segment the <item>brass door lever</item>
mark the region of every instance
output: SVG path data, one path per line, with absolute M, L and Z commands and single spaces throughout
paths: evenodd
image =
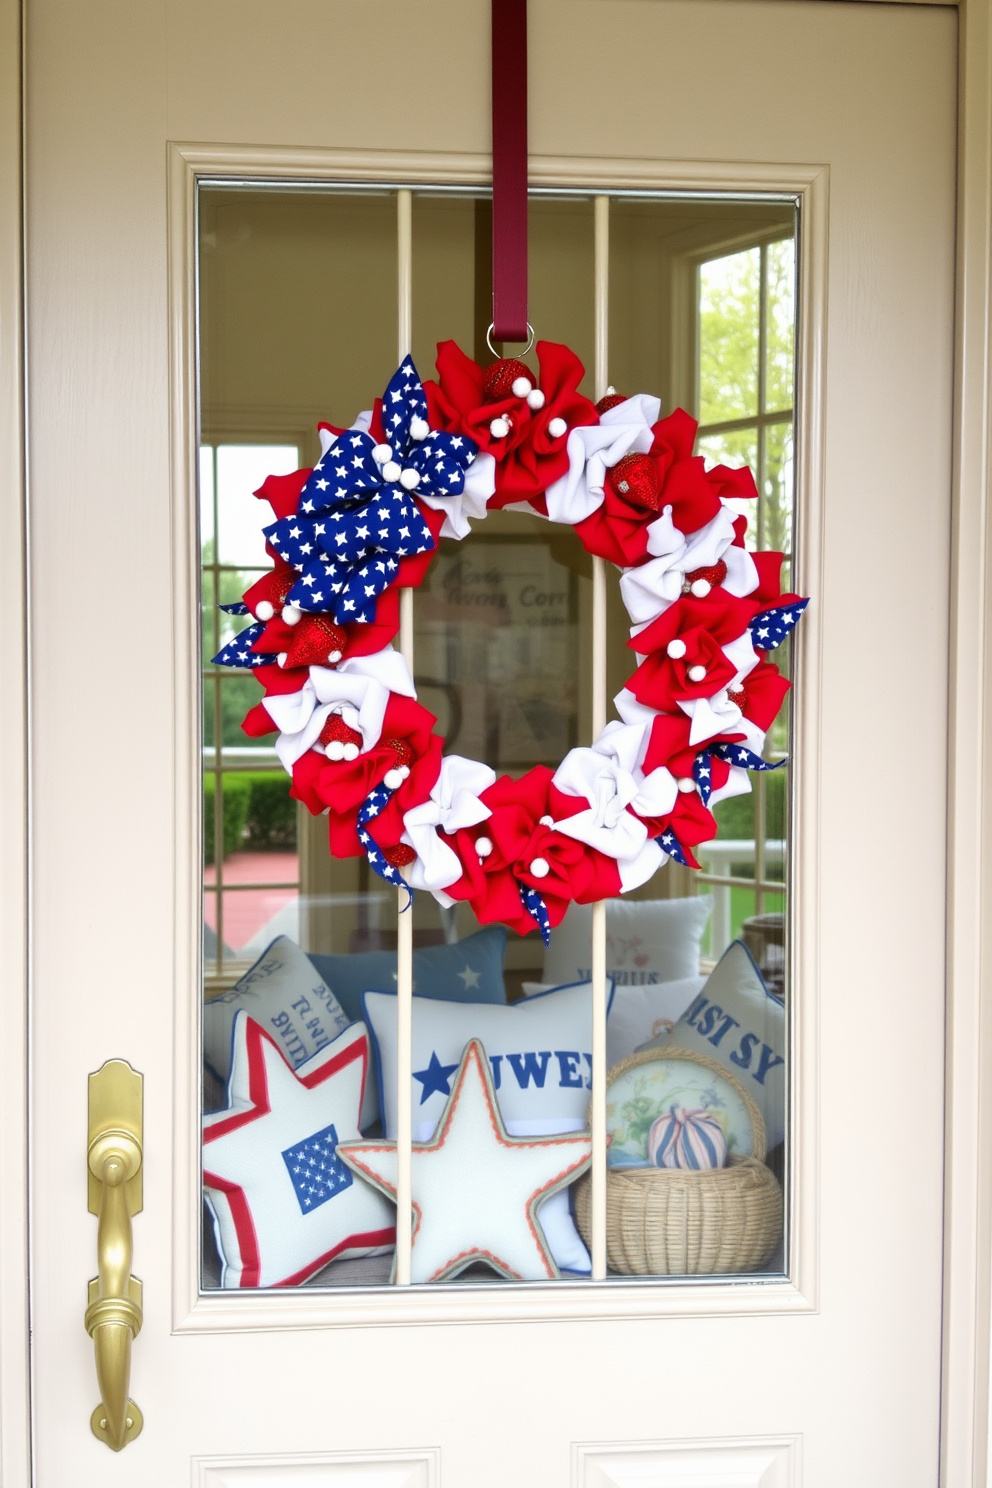
M 92 1433 L 117 1452 L 140 1433 L 143 1422 L 141 1412 L 129 1397 L 131 1345 L 142 1324 L 142 1284 L 131 1274 L 132 1254 L 131 1217 L 142 1209 L 142 1112 L 143 1078 L 124 1061 L 113 1059 L 89 1076 L 88 1157 L 88 1211 L 98 1216 L 98 1276 L 89 1283 L 85 1325 L 94 1342 L 97 1377 L 102 1400 L 91 1416 Z

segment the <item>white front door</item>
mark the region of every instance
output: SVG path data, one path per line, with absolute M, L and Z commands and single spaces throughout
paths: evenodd
M 813 598 L 799 652 L 792 821 L 768 830 L 769 793 L 748 839 L 705 862 L 717 910 L 705 949 L 713 961 L 746 917 L 783 912 L 781 843 L 789 838 L 790 1072 L 783 1242 L 765 1270 L 740 1279 L 577 1278 L 543 1285 L 390 1286 L 384 1274 L 274 1292 L 220 1290 L 200 1251 L 200 772 L 222 732 L 201 747 L 196 508 L 230 448 L 268 446 L 270 462 L 309 463 L 316 420 L 350 421 L 392 372 L 374 349 L 395 337 L 395 243 L 377 229 L 409 189 L 435 235 L 413 240 L 414 343 L 465 290 L 464 188 L 486 184 L 489 6 L 161 3 L 115 10 L 46 0 L 30 9 L 27 39 L 27 207 L 33 820 L 32 1227 L 35 1448 L 38 1485 L 437 1485 L 602 1488 L 612 1484 L 929 1485 L 937 1479 L 941 1308 L 942 1084 L 956 84 L 956 17 L 949 8 L 796 3 L 532 4 L 530 49 L 532 184 L 566 193 L 536 199 L 532 250 L 546 322 L 569 326 L 588 361 L 596 356 L 594 220 L 611 219 L 613 266 L 631 264 L 640 211 L 667 210 L 667 342 L 659 352 L 642 325 L 661 326 L 657 282 L 611 275 L 610 377 L 659 376 L 672 403 L 700 397 L 698 296 L 707 263 L 749 253 L 764 276 L 771 247 L 798 232 L 794 585 Z M 293 241 L 292 210 L 314 187 L 369 187 L 365 228 L 312 288 L 352 321 L 351 340 L 320 347 L 328 407 L 306 405 L 292 336 L 281 368 L 258 373 L 250 304 L 208 320 L 207 213 L 218 214 L 213 248 L 260 241 L 244 201 L 266 179 L 296 187 L 265 208 L 279 242 Z M 144 1416 L 142 1433 L 115 1457 L 89 1429 L 98 1389 L 83 1315 L 96 1262 L 96 1222 L 86 1208 L 87 1075 L 117 1057 L 144 1075 L 143 1208 L 132 1226 L 145 1321 L 134 1345 L 130 1392 Z M 768 401 L 765 371 L 753 408 L 710 408 L 709 453 L 754 454 L 770 487 L 792 479 L 777 439 L 788 400 Z M 247 965 L 260 899 L 235 936 L 212 868 L 206 897 L 208 992 L 225 980 L 225 944 Z M 302 827 L 292 888 L 338 892 Z M 227 363 L 269 396 L 208 385 L 205 368 L 222 341 Z M 580 650 L 573 712 L 580 725 L 594 712 Z M 326 308 L 286 281 L 286 320 Z M 239 886 L 281 904 L 278 873 Z M 508 517 L 503 536 L 522 565 L 526 534 Z M 383 293 L 363 304 L 356 286 L 382 282 Z M 531 966 L 508 952 L 507 980 Z

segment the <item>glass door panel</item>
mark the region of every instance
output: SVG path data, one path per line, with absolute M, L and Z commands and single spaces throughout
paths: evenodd
M 371 1069 L 361 1114 L 363 1139 L 396 1135 L 397 893 L 359 856 L 334 855 L 326 816 L 312 813 L 285 771 L 275 739 L 250 724 L 260 696 L 252 666 L 220 667 L 212 659 L 247 622 L 227 611 L 270 565 L 258 533 L 273 515 L 253 494 L 268 475 L 284 475 L 319 459 L 318 423 L 346 429 L 380 395 L 396 365 L 397 192 L 383 189 L 202 187 L 199 194 L 200 513 L 203 577 L 204 1113 L 226 1107 L 234 1013 L 251 1011 L 296 1071 L 360 1019 L 371 1027 Z M 771 1277 L 788 1270 L 786 1208 L 773 1182 L 762 1245 L 744 1264 L 680 1256 L 646 1220 L 637 1245 L 625 1252 L 609 1197 L 617 1180 L 652 1174 L 665 1112 L 693 1105 L 719 1127 L 730 1167 L 749 1161 L 785 1183 L 788 1068 L 789 705 L 757 745 L 766 764 L 712 802 L 713 832 L 701 832 L 692 867 L 670 859 L 649 879 L 607 905 L 607 1251 L 611 1281 L 735 1271 Z M 657 394 L 663 417 L 680 406 L 700 422 L 695 451 L 710 464 L 751 465 L 759 500 L 739 503 L 747 549 L 779 549 L 787 589 L 794 519 L 793 460 L 796 211 L 792 201 L 534 192 L 530 208 L 531 314 L 539 338 L 571 345 L 586 366 L 580 391 L 595 398 L 597 282 L 607 285 L 609 379 L 620 395 Z M 445 537 L 414 599 L 409 636 L 417 698 L 434 715 L 445 753 L 483 762 L 512 782 L 537 765 L 551 770 L 594 737 L 593 651 L 604 647 L 607 693 L 623 714 L 638 657 L 615 568 L 607 566 L 605 623 L 596 616 L 592 559 L 574 530 L 521 510 L 491 511 L 460 541 Z M 413 1141 L 429 1141 L 469 1037 L 486 1043 L 495 1093 L 511 1137 L 585 1130 L 592 1073 L 592 915 L 588 905 L 573 904 L 545 947 L 538 931 L 481 923 L 467 902 L 417 891 L 409 913 L 413 952 L 413 1059 L 409 1092 Z M 451 339 L 485 365 L 491 305 L 491 205 L 485 191 L 423 188 L 412 192 L 412 355 L 422 378 L 432 377 L 437 345 Z M 588 1175 L 541 1207 L 557 1275 L 572 1282 L 590 1274 L 591 1205 Z M 286 1157 L 293 1223 L 356 1182 L 321 1133 L 322 1149 Z M 394 1261 L 390 1236 L 358 1258 L 336 1255 L 298 1280 L 314 1286 L 389 1285 Z M 225 1261 L 208 1205 L 204 1230 L 203 1287 L 253 1284 Z M 753 1100 L 767 1125 L 767 1163 L 754 1154 Z M 479 1263 L 458 1275 L 461 1285 L 506 1280 Z M 608 277 L 596 255 L 596 217 L 608 225 Z M 707 810 L 707 782 L 687 780 L 697 812 Z M 773 660 L 790 676 L 788 641 Z

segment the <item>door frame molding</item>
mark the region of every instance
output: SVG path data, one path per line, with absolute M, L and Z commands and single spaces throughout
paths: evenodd
M 989 1369 L 992 1243 L 992 994 L 989 959 L 992 919 L 989 866 L 992 843 L 992 651 L 990 647 L 990 494 L 992 423 L 992 14 L 991 0 L 965 0 L 959 11 L 958 237 L 957 241 L 949 715 L 947 991 L 946 998 L 944 1282 L 940 1483 L 947 1488 L 960 1484 L 986 1488 L 989 1445 Z
M 557 1282 L 549 1286 L 382 1288 L 286 1295 L 203 1295 L 199 1291 L 199 1047 L 200 926 L 199 639 L 194 619 L 199 588 L 199 540 L 192 517 L 197 465 L 195 228 L 198 179 L 359 182 L 398 184 L 483 184 L 492 179 L 490 158 L 468 154 L 170 144 L 167 214 L 169 218 L 171 470 L 173 542 L 175 927 L 173 1193 L 173 1328 L 174 1332 L 267 1331 L 295 1328 L 664 1316 L 763 1315 L 817 1311 L 818 1161 L 818 885 L 820 618 L 811 612 L 798 636 L 797 665 L 804 677 L 796 716 L 802 745 L 793 768 L 796 806 L 793 966 L 805 994 L 793 1010 L 790 1109 L 791 1278 L 743 1287 L 732 1279 L 672 1285 L 650 1280 Z M 829 171 L 820 166 L 530 156 L 530 184 L 591 189 L 770 191 L 800 198 L 800 294 L 796 367 L 802 437 L 797 442 L 797 562 L 804 592 L 822 592 L 824 388 Z

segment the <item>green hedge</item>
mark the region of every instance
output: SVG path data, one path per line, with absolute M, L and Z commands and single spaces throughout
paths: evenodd
M 289 796 L 290 778 L 281 770 L 277 772 L 246 772 L 245 778 L 250 782 L 251 794 L 247 825 L 246 845 L 256 850 L 294 849 L 296 845 L 297 802 Z
M 230 771 L 223 774 L 224 857 L 241 848 L 260 850 L 292 849 L 296 844 L 296 803 L 289 795 L 290 780 L 281 772 L 257 771 Z M 204 861 L 209 864 L 215 859 L 215 776 L 209 772 L 204 778 L 203 812 L 204 834 Z

